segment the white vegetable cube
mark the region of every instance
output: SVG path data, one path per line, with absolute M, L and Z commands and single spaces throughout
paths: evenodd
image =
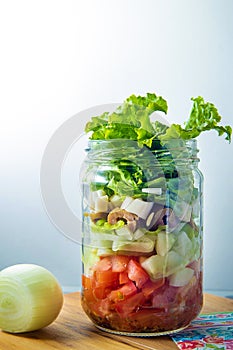
M 144 219 L 146 219 L 151 211 L 152 208 L 154 204 L 153 202 L 146 202 L 139 199 L 135 199 L 129 203 L 125 209 L 128 211 L 137 215 L 141 218 Z
M 95 203 L 97 198 L 105 196 L 105 192 L 102 190 L 98 190 L 96 191 L 90 192 L 89 201 L 89 205 L 91 209 L 95 209 Z
M 178 271 L 170 276 L 169 279 L 169 284 L 176 287 L 181 287 L 186 285 L 192 278 L 194 274 L 194 270 L 190 268 L 187 267 L 183 269 Z
M 133 203 L 134 199 L 131 197 L 126 197 L 121 205 L 121 209 L 127 209 L 127 208 L 132 201 Z
M 122 202 L 122 201 L 121 197 L 117 195 L 113 195 L 111 198 L 110 202 L 113 206 L 114 208 L 119 207 L 121 206 Z
M 97 197 L 95 198 L 94 207 L 95 211 L 98 212 L 108 212 L 109 204 L 108 200 L 108 196 L 106 194 L 105 196 Z

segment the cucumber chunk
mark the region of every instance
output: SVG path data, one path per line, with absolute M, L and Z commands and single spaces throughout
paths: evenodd
M 194 274 L 194 270 L 190 268 L 186 267 L 183 269 L 178 271 L 170 276 L 169 277 L 169 283 L 171 286 L 180 287 L 184 286 L 189 283 L 189 282 L 192 278 Z
M 176 239 L 174 235 L 172 234 L 168 234 L 165 232 L 159 232 L 157 236 L 156 249 L 157 254 L 163 256 L 165 256 L 172 247 Z

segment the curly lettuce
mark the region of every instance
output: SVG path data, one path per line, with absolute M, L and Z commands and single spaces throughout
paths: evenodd
M 168 109 L 166 101 L 160 96 L 157 96 L 148 92 L 146 96 L 138 96 L 132 95 L 124 101 L 122 105 L 120 106 L 112 113 L 105 112 L 100 116 L 96 116 L 91 119 L 91 121 L 86 124 L 85 132 L 92 132 L 91 140 L 96 140 L 123 139 L 136 140 L 140 143 L 151 147 L 154 138 L 165 131 L 167 127 L 157 122 L 153 123 L 150 119 L 150 115 L 157 110 L 166 114 Z
M 134 140 L 138 141 L 139 145 L 145 145 L 150 148 L 154 148 L 156 139 L 163 143 L 172 139 L 181 139 L 186 140 L 198 137 L 203 131 L 216 130 L 219 136 L 225 135 L 225 139 L 231 142 L 232 129 L 230 125 L 224 126 L 220 125 L 221 117 L 216 107 L 212 103 L 204 101 L 203 97 L 191 98 L 193 105 L 190 115 L 188 119 L 183 126 L 179 124 L 171 124 L 169 127 L 157 121 L 152 122 L 150 117 L 152 113 L 158 111 L 167 114 L 168 106 L 164 98 L 153 93 L 147 93 L 146 96 L 137 96 L 133 94 L 129 97 L 112 113 L 105 112 L 100 116 L 96 116 L 92 117 L 91 121 L 86 124 L 85 133 L 92 132 L 90 139 L 95 140 L 124 139 Z
M 178 124 L 173 124 L 168 128 L 167 128 L 165 133 L 159 137 L 161 141 L 169 140 L 173 138 L 180 138 L 185 140 L 192 139 L 198 137 L 201 133 L 205 131 L 216 130 L 219 136 L 225 134 L 225 139 L 231 142 L 232 129 L 230 125 L 224 126 L 218 125 L 222 119 L 216 107 L 212 103 L 204 101 L 203 97 L 200 96 L 195 98 L 190 98 L 193 102 L 193 106 L 188 120 L 184 123 L 184 127 Z

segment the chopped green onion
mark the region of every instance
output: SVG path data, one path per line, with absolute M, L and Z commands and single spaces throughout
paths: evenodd
M 0 329 L 7 332 L 14 333 L 28 332 L 42 328 L 52 323 L 59 314 L 63 304 L 63 294 L 60 286 L 53 274 L 46 269 L 40 266 L 32 264 L 18 264 L 6 268 L 0 272 Z

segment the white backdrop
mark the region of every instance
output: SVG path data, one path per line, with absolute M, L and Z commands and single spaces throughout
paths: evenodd
M 217 106 L 225 124 L 233 124 L 232 110 L 233 90 L 232 44 L 233 32 L 233 2 L 229 0 L 73 0 L 9 0 L 0 2 L 0 114 L 1 120 L 0 135 L 0 239 L 0 269 L 19 262 L 29 262 L 43 265 L 56 275 L 65 290 L 73 290 L 80 286 L 80 247 L 62 235 L 51 223 L 42 204 L 39 179 L 41 160 L 48 141 L 59 126 L 76 113 L 96 105 L 122 101 L 132 93 L 139 94 L 154 92 L 164 97 L 169 103 L 169 119 L 173 122 L 182 123 L 189 113 L 191 106 L 190 98 L 200 95 Z M 233 193 L 233 147 L 213 132 L 209 132 L 199 138 L 200 158 L 200 167 L 205 176 L 204 199 L 204 234 L 205 289 L 230 294 L 233 289 L 232 271 L 233 267 L 232 251 L 233 241 L 232 203 Z

